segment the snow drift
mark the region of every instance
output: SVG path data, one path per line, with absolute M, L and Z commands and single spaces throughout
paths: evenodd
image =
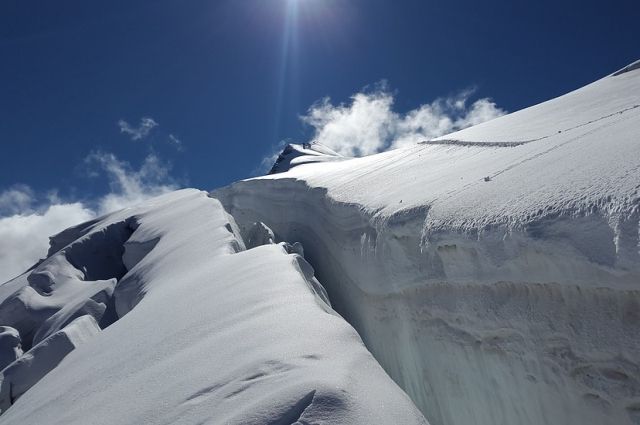
M 275 240 L 300 241 L 335 307 L 357 329 L 370 350 L 434 425 L 544 424 L 640 424 L 640 234 L 640 70 L 634 65 L 560 98 L 430 141 L 369 157 L 321 163 L 291 163 L 286 172 L 243 181 L 212 192 L 235 218 L 242 232 L 258 220 L 273 230 Z
M 380 423 L 427 424 L 421 414 L 366 350 L 355 330 L 333 311 L 322 288 L 298 245 L 266 243 L 247 250 L 234 222 L 218 202 L 197 190 L 183 190 L 148 201 L 139 207 L 124 210 L 68 230 L 53 238 L 50 256 L 26 274 L 3 285 L 3 309 L 9 306 L 3 320 L 12 322 L 25 344 L 42 341 L 2 371 L 2 424 L 119 424 L 156 423 L 280 424 L 307 423 L 363 424 Z M 94 323 L 91 340 L 79 345 L 71 336 L 80 323 Z M 76 348 L 70 347 L 60 336 L 65 336 Z M 15 400 L 16 389 L 23 396 Z

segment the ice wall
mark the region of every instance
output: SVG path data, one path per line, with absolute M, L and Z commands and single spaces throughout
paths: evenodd
M 301 181 L 283 179 L 240 182 L 215 193 L 244 231 L 260 220 L 271 228 L 276 239 L 303 242 L 305 253 L 327 290 L 335 308 L 354 325 L 373 354 L 434 424 L 523 424 L 638 424 L 638 402 L 640 395 L 640 337 L 640 294 L 635 286 L 640 276 L 636 271 L 614 270 L 571 248 L 571 241 L 560 237 L 544 238 L 531 231 L 499 228 L 484 231 L 483 235 L 439 232 L 425 245 L 423 226 L 428 211 L 417 209 L 403 212 L 380 222 L 357 205 L 340 203 L 327 197 L 325 190 L 311 188 Z M 597 233 L 604 218 L 597 216 L 583 219 L 585 228 Z M 538 226 L 548 230 L 561 225 L 563 218 Z M 612 232 L 600 244 L 613 243 Z M 577 217 L 565 230 L 582 223 Z

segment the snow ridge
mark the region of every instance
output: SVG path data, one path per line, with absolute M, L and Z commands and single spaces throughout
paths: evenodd
M 158 197 L 136 208 L 124 210 L 66 233 L 65 238 L 75 231 L 79 241 L 110 240 L 113 246 L 100 248 L 92 258 L 117 250 L 126 269 L 113 291 L 118 319 L 65 356 L 56 366 L 37 376 L 39 380 L 2 414 L 2 424 L 44 423 L 57 424 L 91 424 L 174 423 L 276 424 L 303 423 L 368 424 L 385 423 L 427 424 L 426 420 L 365 349 L 357 333 L 329 305 L 326 293 L 303 256 L 301 244 L 273 243 L 267 237 L 247 250 L 233 218 L 225 212 L 220 203 L 200 191 L 184 190 Z M 52 258 L 63 257 L 76 264 L 71 248 L 76 240 L 39 265 L 51 272 L 51 296 L 58 296 L 68 268 L 51 269 Z M 118 239 L 111 236 L 123 223 L 129 223 L 127 238 Z M 272 232 L 263 225 L 262 233 L 268 235 Z M 73 322 L 59 332 L 68 332 Z

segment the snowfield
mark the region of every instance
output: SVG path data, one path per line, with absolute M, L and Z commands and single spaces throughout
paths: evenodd
M 213 191 L 181 190 L 83 224 L 53 236 L 47 258 L 0 288 L 0 423 L 5 424 L 419 424 L 446 425 L 640 425 L 640 61 L 574 92 L 483 124 L 416 145 L 362 158 L 345 158 L 317 144 L 287 146 L 268 176 L 241 181 Z

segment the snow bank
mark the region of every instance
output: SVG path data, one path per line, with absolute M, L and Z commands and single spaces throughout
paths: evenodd
M 335 307 L 359 332 L 367 346 L 434 425 L 543 424 L 640 424 L 640 291 L 640 143 L 640 70 L 633 68 L 553 100 L 432 141 L 368 157 L 291 167 L 287 172 L 239 182 L 212 193 L 235 218 L 243 234 L 259 221 L 273 230 L 275 240 L 300 241 Z
M 296 244 L 266 244 L 247 250 L 233 219 L 224 211 L 220 203 L 197 190 L 184 190 L 159 197 L 143 205 L 113 214 L 87 226 L 70 231 L 80 241 L 123 221 L 133 229 L 126 240 L 114 242 L 112 248 L 119 246 L 126 272 L 117 282 L 113 296 L 119 320 L 70 353 L 58 366 L 31 388 L 2 417 L 2 424 L 44 423 L 49 424 L 217 423 L 232 424 L 272 424 L 309 423 L 364 424 L 378 423 L 427 424 L 421 414 L 366 350 L 356 331 L 330 308 L 325 292 Z M 51 267 L 51 297 L 64 288 L 57 283 L 69 269 Z M 268 236 L 269 230 L 263 226 L 261 234 Z M 100 250 L 93 257 L 103 258 Z

